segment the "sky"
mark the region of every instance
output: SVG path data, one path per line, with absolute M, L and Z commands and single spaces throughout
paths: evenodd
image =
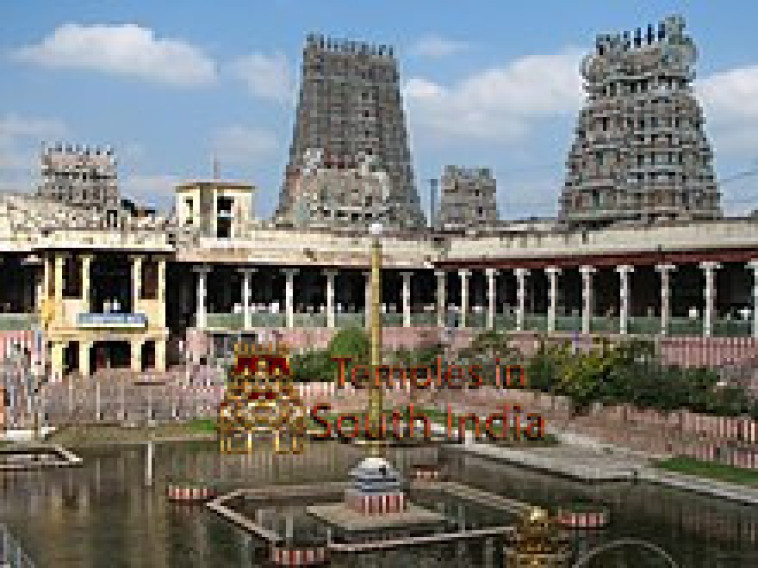
M 0 189 L 31 192 L 38 182 L 38 152 L 42 141 L 113 147 L 117 154 L 121 194 L 165 210 L 173 203 L 173 185 L 180 180 L 211 177 L 214 155 L 219 163 L 222 177 L 247 181 L 257 186 L 256 214 L 268 218 L 276 206 L 291 139 L 303 44 L 308 32 L 394 45 L 400 62 L 401 84 L 417 185 L 424 208 L 428 209 L 429 179 L 439 177 L 445 164 L 492 168 L 497 179 L 499 212 L 503 219 L 556 215 L 566 160 L 583 95 L 578 65 L 598 34 L 619 32 L 656 23 L 669 14 L 682 14 L 699 50 L 695 88 L 706 112 L 706 132 L 714 148 L 717 175 L 722 182 L 722 204 L 727 214 L 746 214 L 758 206 L 758 176 L 738 176 L 758 167 L 758 39 L 753 28 L 758 17 L 758 3 L 747 0 L 721 2 L 646 0 L 632 2 L 533 0 L 529 2 L 424 0 L 334 1 L 166 0 L 6 0 L 0 3 Z

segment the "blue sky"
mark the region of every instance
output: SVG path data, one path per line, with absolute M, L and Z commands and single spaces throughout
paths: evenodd
M 555 215 L 576 114 L 583 100 L 577 64 L 599 33 L 621 31 L 653 23 L 672 13 L 683 14 L 699 49 L 697 89 L 706 108 L 707 132 L 715 148 L 717 173 L 723 179 L 758 165 L 758 41 L 754 32 L 758 4 L 749 1 L 705 2 L 555 0 L 526 2 L 380 1 L 218 1 L 30 0 L 0 3 L 0 188 L 30 190 L 37 174 L 36 152 L 42 140 L 113 146 L 117 151 L 123 193 L 164 208 L 170 202 L 174 181 L 211 175 L 212 155 L 218 155 L 224 177 L 247 180 L 259 187 L 257 214 L 267 217 L 275 206 L 290 142 L 302 45 L 308 32 L 395 45 L 398 52 L 417 183 L 424 205 L 428 198 L 427 179 L 438 176 L 445 164 L 492 167 L 497 177 L 501 217 L 508 218 Z M 757 175 L 723 185 L 723 204 L 728 213 L 741 214 L 758 206 Z

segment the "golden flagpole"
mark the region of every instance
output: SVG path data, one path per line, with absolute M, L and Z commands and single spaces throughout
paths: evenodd
M 375 369 L 382 364 L 381 358 L 382 338 L 381 290 L 382 247 L 381 240 L 382 224 L 376 223 L 370 226 L 371 240 L 371 281 L 370 346 L 370 362 L 373 375 L 369 381 L 368 398 L 368 416 L 371 432 L 381 432 L 383 405 L 383 394 L 381 385 L 376 384 L 376 374 Z M 377 456 L 381 454 L 381 448 L 383 441 L 377 440 L 370 444 L 370 454 Z

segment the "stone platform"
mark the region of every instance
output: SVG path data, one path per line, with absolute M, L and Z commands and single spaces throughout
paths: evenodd
M 341 502 L 335 504 L 313 505 L 306 507 L 307 513 L 332 526 L 347 532 L 356 532 L 398 528 L 408 528 L 442 524 L 446 521 L 444 516 L 436 512 L 409 503 L 404 511 L 392 513 L 369 515 L 362 514 L 351 509 Z
M 59 445 L 45 444 L 28 445 L 24 444 L 16 444 L 9 447 L 0 449 L 0 472 L 21 471 L 48 468 L 69 467 L 82 466 L 82 459 L 68 450 Z

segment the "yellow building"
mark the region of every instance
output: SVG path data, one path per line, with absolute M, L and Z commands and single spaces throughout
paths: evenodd
M 218 180 L 192 181 L 182 183 L 176 186 L 175 191 L 177 221 L 180 226 L 198 228 L 202 236 L 218 238 L 238 238 L 243 235 L 250 220 L 254 204 L 254 187 L 246 183 Z
M 68 239 L 65 250 L 50 249 L 40 253 L 41 272 L 37 290 L 40 325 L 44 328 L 53 376 L 60 376 L 67 370 L 78 370 L 84 377 L 103 367 L 130 367 L 134 372 L 148 369 L 165 370 L 168 333 L 165 309 L 167 249 L 156 242 L 134 243 L 134 248 L 121 248 L 90 250 L 79 248 Z

